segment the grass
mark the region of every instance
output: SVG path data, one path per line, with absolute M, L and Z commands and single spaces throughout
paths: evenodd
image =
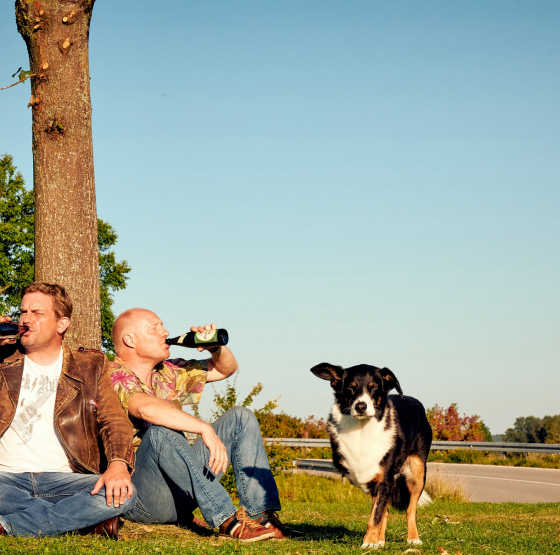
M 343 553 L 367 554 L 372 551 L 360 549 L 371 507 L 368 497 L 343 480 L 294 474 L 281 476 L 277 479 L 283 502 L 282 520 L 305 532 L 308 537 L 305 541 L 269 541 L 244 545 L 233 541 L 219 540 L 215 536 L 204 537 L 175 526 L 145 525 L 126 522 L 123 527 L 120 542 L 70 535 L 58 538 L 33 539 L 29 538 L 0 538 L 0 554 L 23 553 L 57 555 L 62 554 L 155 555 L 189 553 L 200 555 L 231 554 L 333 555 Z M 560 504 L 521 505 L 517 504 L 464 503 L 443 500 L 440 496 L 432 505 L 418 511 L 419 532 L 424 544 L 411 553 L 418 555 L 441 555 L 440 547 L 451 555 L 491 555 L 501 553 L 520 555 L 560 554 Z M 406 542 L 406 527 L 404 515 L 391 511 L 385 546 L 380 554 L 404 554 L 409 548 Z

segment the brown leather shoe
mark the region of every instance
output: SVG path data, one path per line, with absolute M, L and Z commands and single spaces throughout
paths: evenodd
M 180 525 L 192 531 L 201 535 L 213 535 L 213 531 L 205 521 L 199 519 L 192 514 L 185 519 L 185 521 L 181 521 Z
M 0 525 L 0 536 L 6 536 L 8 535 L 4 528 Z
M 278 540 L 289 539 L 296 540 L 306 538 L 304 533 L 290 528 L 279 520 L 278 513 L 274 511 L 266 511 L 255 521 L 269 529 L 274 530 L 275 534 L 273 538 Z
M 92 530 L 91 535 L 96 534 L 102 537 L 114 540 L 118 540 L 118 536 L 120 524 L 120 520 L 118 516 L 116 516 L 105 521 L 101 523 Z
M 227 539 L 236 539 L 245 543 L 258 541 L 273 538 L 275 534 L 273 530 L 260 525 L 247 514 L 242 506 L 236 513 L 222 524 L 219 528 L 219 537 Z

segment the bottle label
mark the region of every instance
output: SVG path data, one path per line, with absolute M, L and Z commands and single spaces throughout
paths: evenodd
M 196 332 L 194 340 L 195 344 L 202 344 L 210 342 L 214 342 L 217 341 L 217 329 L 206 330 L 202 332 Z
M 184 341 L 188 333 L 184 333 L 186 334 L 183 334 L 178 338 L 177 343 L 181 345 Z

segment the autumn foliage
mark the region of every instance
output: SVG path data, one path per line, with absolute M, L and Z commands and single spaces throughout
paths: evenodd
M 470 416 L 464 415 L 460 416 L 457 408 L 457 404 L 453 403 L 446 409 L 436 404 L 433 408 L 427 409 L 427 416 L 433 432 L 433 440 L 446 441 L 485 441 L 485 437 L 484 424 L 479 419 L 479 415 Z

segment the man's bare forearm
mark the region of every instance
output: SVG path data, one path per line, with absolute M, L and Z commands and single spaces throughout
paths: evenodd
M 144 393 L 139 393 L 134 395 L 130 398 L 128 407 L 130 415 L 144 420 L 149 423 L 180 431 L 201 434 L 210 426 L 202 421 L 176 407 L 169 402 L 161 399 L 156 398 Z
M 236 358 L 228 347 L 222 346 L 216 352 L 212 353 L 212 358 L 208 365 L 209 370 L 207 377 L 207 382 L 218 381 L 227 378 L 237 371 L 238 365 Z

